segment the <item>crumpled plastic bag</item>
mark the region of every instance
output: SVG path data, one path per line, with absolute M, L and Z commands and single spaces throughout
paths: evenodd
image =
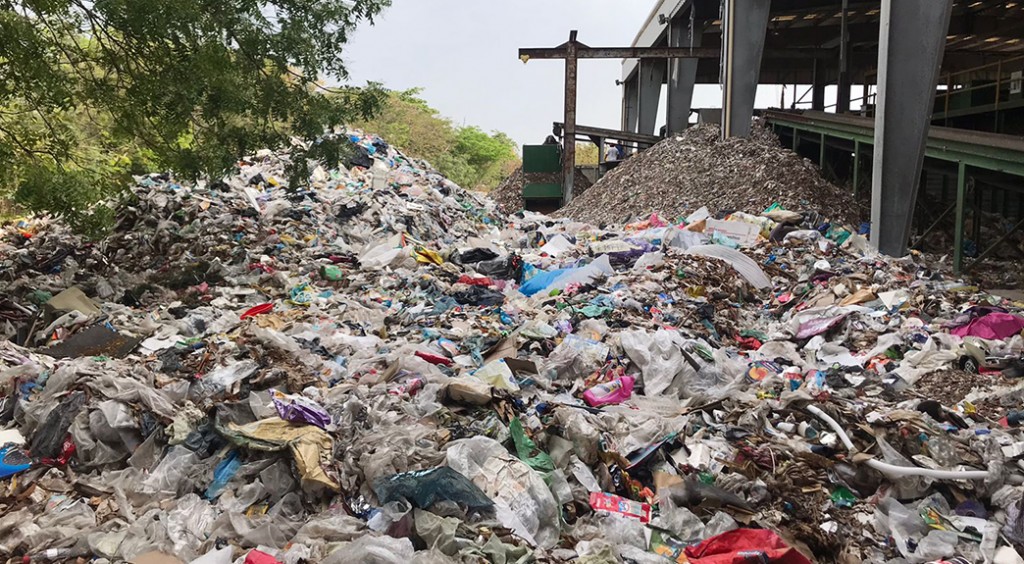
M 343 546 L 325 558 L 321 563 L 326 564 L 408 564 L 414 557 L 414 547 L 408 538 L 397 539 L 387 536 L 375 536 L 365 535 Z
M 575 379 L 591 372 L 604 364 L 610 349 L 607 344 L 571 334 L 564 339 L 547 358 L 541 372 L 548 373 L 553 371 L 556 376 L 560 378 Z
M 677 332 L 660 329 L 652 334 L 642 330 L 626 331 L 619 334 L 619 341 L 624 351 L 635 364 L 640 368 L 643 379 L 644 395 L 655 396 L 663 394 L 671 385 L 676 376 L 684 366 L 684 360 L 681 351 L 683 337 Z
M 559 507 L 542 476 L 511 454 L 498 442 L 483 436 L 477 436 L 452 442 L 447 449 L 447 464 L 462 475 L 468 477 L 494 501 L 498 521 L 532 544 L 545 548 L 551 548 L 558 542 L 560 531 Z
M 340 491 L 340 485 L 326 473 L 321 463 L 325 457 L 330 458 L 333 451 L 333 438 L 321 428 L 310 425 L 298 425 L 275 417 L 244 425 L 229 423 L 224 427 L 218 426 L 218 430 L 231 441 L 242 447 L 265 451 L 279 451 L 288 449 L 295 459 L 303 487 L 308 489 L 314 486 L 322 486 L 334 491 Z

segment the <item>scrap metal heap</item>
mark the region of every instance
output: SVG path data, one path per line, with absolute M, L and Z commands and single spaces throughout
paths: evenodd
M 950 278 L 946 267 L 917 254 L 898 260 L 874 254 L 853 223 L 855 208 L 816 209 L 817 180 L 797 192 L 752 191 L 742 203 L 695 191 L 681 201 L 643 201 L 635 212 L 591 208 L 594 222 L 645 213 L 643 220 L 607 228 L 529 213 L 503 215 L 488 198 L 467 192 L 376 137 L 352 135 L 359 152 L 346 169 L 315 169 L 306 188 L 285 186 L 286 153 L 260 152 L 224 179 L 189 185 L 164 174 L 139 178 L 119 207 L 119 222 L 108 238 L 90 244 L 55 219 L 30 218 L 4 229 L 0 246 L 0 444 L 0 553 L 37 560 L 224 563 L 729 562 L 923 562 L 958 556 L 973 562 L 1018 562 L 1024 540 L 1024 450 L 1020 304 Z M 787 160 L 792 184 L 807 178 L 802 163 Z M 603 184 L 642 173 L 626 163 Z M 604 196 L 599 184 L 569 214 Z M 722 180 L 715 175 L 702 182 L 710 191 Z

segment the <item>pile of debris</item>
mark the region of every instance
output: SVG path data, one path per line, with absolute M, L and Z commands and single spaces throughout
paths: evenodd
M 970 562 L 1019 562 L 1024 549 L 1024 421 L 1023 304 L 964 285 L 921 255 L 897 260 L 874 254 L 856 229 L 776 204 L 760 214 L 733 213 L 717 220 L 706 207 L 670 224 L 656 215 L 612 230 L 526 212 L 509 217 L 373 136 L 352 136 L 364 158 L 349 168 L 314 170 L 308 188 L 288 189 L 283 180 L 288 154 L 260 153 L 222 181 L 189 184 L 161 175 L 139 178 L 114 234 L 98 244 L 81 241 L 59 222 L 31 218 L 5 229 L 0 240 L 0 394 L 0 552 L 36 561 L 87 558 L 135 562 L 261 563 L 676 562 L 923 562 L 959 556 Z
M 507 214 L 515 213 L 525 208 L 525 202 L 523 196 L 523 190 L 525 179 L 521 166 L 518 168 L 490 193 L 491 198 L 496 202 L 500 211 Z M 583 194 L 593 186 L 592 181 L 583 173 L 578 168 L 575 172 L 573 193 L 577 195 Z M 561 174 L 555 174 L 544 181 L 556 184 L 562 184 Z
M 628 222 L 657 212 L 668 218 L 682 217 L 704 205 L 714 214 L 737 211 L 757 213 L 770 202 L 777 202 L 791 210 L 824 212 L 843 222 L 856 225 L 867 215 L 852 195 L 824 180 L 816 166 L 780 145 L 778 139 L 767 129 L 756 125 L 750 138 L 720 139 L 718 125 L 708 124 L 691 128 L 681 135 L 665 140 L 644 152 L 633 156 L 603 177 L 587 194 L 578 198 L 556 215 L 600 225 Z

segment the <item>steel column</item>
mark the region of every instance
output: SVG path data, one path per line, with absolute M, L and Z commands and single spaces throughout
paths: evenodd
M 577 33 L 574 29 L 570 34 L 570 38 L 566 46 L 565 73 L 565 95 L 563 149 L 562 155 L 563 177 L 563 205 L 568 205 L 573 197 L 575 169 L 576 137 L 576 116 L 578 67 L 577 50 Z
M 849 82 L 849 34 L 848 27 L 849 13 L 848 0 L 842 0 L 841 18 L 840 55 L 839 75 L 837 83 L 837 100 L 836 113 L 849 113 L 851 102 L 851 86 Z
M 960 161 L 958 168 L 958 175 L 955 218 L 953 261 L 954 273 L 958 275 L 963 271 L 963 234 L 965 214 L 966 184 L 966 163 Z
M 826 153 L 826 136 L 823 132 L 820 136 L 820 142 L 819 165 L 820 169 L 824 170 Z
M 639 70 L 639 120 L 638 133 L 650 135 L 656 134 L 657 119 L 662 87 L 665 79 L 667 60 L 641 59 Z
M 670 134 L 684 131 L 689 126 L 689 119 L 699 59 L 693 58 L 685 59 L 670 59 L 669 64 L 669 75 L 667 101 L 667 129 Z M 669 47 L 700 47 L 703 33 L 697 27 L 701 24 L 696 21 L 695 7 L 691 7 L 689 20 L 677 19 L 670 22 L 669 33 Z
M 853 164 L 854 168 L 853 173 L 853 190 L 855 198 L 860 196 L 860 176 L 861 164 L 860 160 L 861 148 L 860 149 L 861 142 L 858 140 L 854 140 L 854 153 Z
M 747 137 L 750 133 L 754 106 L 770 11 L 770 0 L 724 0 L 723 15 L 723 47 L 722 52 L 723 98 L 723 118 L 722 137 Z
M 623 116 L 622 130 L 627 132 L 638 133 L 639 113 L 639 76 L 637 75 L 623 84 L 624 107 Z
M 812 96 L 811 109 L 818 111 L 824 111 L 825 107 L 825 99 L 826 79 L 823 61 L 815 60 L 813 70 Z
M 871 240 L 873 246 L 885 254 L 901 257 L 906 253 L 916 200 L 934 96 L 954 0 L 883 0 L 881 13 L 877 109 L 874 142 L 875 149 L 872 189 Z

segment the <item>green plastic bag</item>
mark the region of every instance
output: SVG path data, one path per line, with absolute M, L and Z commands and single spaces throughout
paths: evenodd
M 516 448 L 517 455 L 522 461 L 535 470 L 545 474 L 554 471 L 554 462 L 548 454 L 540 450 L 533 441 L 526 434 L 522 424 L 518 418 L 510 420 L 509 429 Z

